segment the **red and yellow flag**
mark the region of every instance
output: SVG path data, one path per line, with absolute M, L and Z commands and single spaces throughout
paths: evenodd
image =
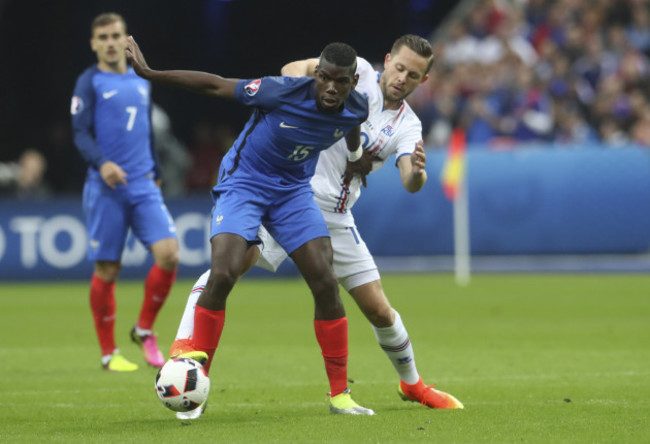
M 465 132 L 461 129 L 453 129 L 450 140 L 447 159 L 441 173 L 441 180 L 444 192 L 448 199 L 455 200 L 458 195 L 461 185 L 464 179 L 465 169 L 465 152 L 466 148 L 465 137 Z

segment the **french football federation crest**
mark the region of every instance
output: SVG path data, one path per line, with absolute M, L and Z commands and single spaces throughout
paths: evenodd
M 250 96 L 254 96 L 258 91 L 260 87 L 261 81 L 261 79 L 258 79 L 251 82 L 247 85 L 245 86 L 245 90 L 248 95 Z

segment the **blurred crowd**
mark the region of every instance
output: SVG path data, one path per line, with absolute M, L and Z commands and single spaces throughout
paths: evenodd
M 583 147 L 591 145 L 618 147 L 633 144 L 650 148 L 650 0 L 462 0 L 431 38 L 436 59 L 428 81 L 409 97 L 409 102 L 422 121 L 425 146 L 446 147 L 452 129 L 459 126 L 466 129 L 468 143 L 492 149 L 511 149 L 541 143 L 564 147 Z M 215 182 L 220 160 L 234 140 L 235 131 L 229 123 L 219 122 L 219 115 L 197 118 L 186 142 L 174 137 L 171 120 L 163 109 L 155 106 L 153 124 L 163 172 L 163 192 L 169 197 L 209 190 Z M 16 161 L 0 164 L 0 194 L 24 197 L 44 196 L 50 193 L 81 193 L 86 168 L 72 141 L 69 120 L 58 120 L 47 128 L 40 146 L 25 151 L 25 155 Z
M 0 162 L 0 191 L 19 199 L 37 197 L 45 197 L 50 193 L 44 182 L 45 173 L 47 166 L 47 162 L 44 156 L 38 151 L 30 147 L 22 153 L 19 159 L 15 161 L 4 162 Z
M 438 33 L 433 41 L 437 61 L 426 84 L 416 90 L 409 101 L 422 120 L 425 139 L 429 145 L 444 146 L 453 126 L 466 128 L 468 143 L 479 143 L 494 149 L 508 149 L 534 143 L 548 143 L 566 146 L 584 146 L 598 142 L 613 147 L 635 144 L 650 147 L 650 103 L 649 99 L 650 61 L 650 2 L 646 0 L 480 0 L 475 2 L 449 19 L 444 33 Z

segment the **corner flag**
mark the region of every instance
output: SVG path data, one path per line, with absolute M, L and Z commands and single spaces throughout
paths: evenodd
M 447 159 L 441 174 L 441 179 L 444 192 L 448 199 L 453 201 L 457 198 L 460 190 L 461 184 L 464 180 L 465 168 L 465 132 L 461 129 L 453 129 L 450 139 Z
M 445 194 L 453 203 L 454 256 L 456 284 L 464 286 L 469 284 L 471 271 L 470 256 L 469 210 L 466 174 L 466 161 L 465 157 L 466 145 L 465 134 L 462 129 L 454 129 L 451 135 L 447 160 L 443 168 L 441 175 L 442 186 Z

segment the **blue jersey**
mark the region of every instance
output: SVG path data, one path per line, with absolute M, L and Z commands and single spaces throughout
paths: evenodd
M 335 113 L 324 113 L 318 109 L 315 98 L 313 78 L 267 77 L 255 80 L 242 80 L 236 85 L 235 98 L 245 105 L 255 107 L 254 112 L 237 139 L 222 161 L 220 182 L 239 181 L 276 188 L 287 188 L 307 184 L 313 175 L 320 151 L 328 148 L 352 129 L 366 120 L 368 115 L 368 101 L 360 94 L 353 90 L 345 101 L 343 110 Z
M 154 172 L 154 178 L 158 176 L 157 158 L 154 148 L 150 115 L 151 111 L 150 88 L 149 82 L 137 76 L 131 67 L 123 74 L 102 71 L 94 66 L 84 71 L 77 80 L 71 106 L 72 122 L 75 144 L 89 165 L 89 176 L 99 177 L 98 169 L 105 162 L 109 160 L 119 165 L 128 175 L 127 180 L 135 179 Z

